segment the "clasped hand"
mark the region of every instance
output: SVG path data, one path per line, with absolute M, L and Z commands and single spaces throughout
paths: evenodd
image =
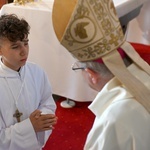
M 35 131 L 35 132 L 39 132 L 49 130 L 54 129 L 54 125 L 57 123 L 57 119 L 59 119 L 53 114 L 41 114 L 43 113 L 39 110 L 36 110 L 32 113 L 31 113 L 30 117 L 29 117 Z

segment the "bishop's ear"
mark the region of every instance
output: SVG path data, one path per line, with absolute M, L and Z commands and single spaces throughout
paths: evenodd
M 85 71 L 88 75 L 89 80 L 94 84 L 96 84 L 97 83 L 99 78 L 99 74 L 91 69 L 87 68 L 86 67 Z

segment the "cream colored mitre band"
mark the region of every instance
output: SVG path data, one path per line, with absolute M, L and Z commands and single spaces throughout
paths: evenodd
M 123 62 L 121 56 L 120 58 L 120 54 L 116 51 L 112 51 L 112 52 L 108 54 L 103 57 L 102 58 L 105 64 L 114 75 L 124 84 L 136 99 L 139 103 L 143 105 L 148 112 L 150 113 L 150 91 L 143 83 L 130 73 Z M 150 71 L 150 67 L 148 71 L 149 73 Z
M 142 104 L 150 114 L 150 90 L 142 83 L 128 71 L 116 49 L 120 46 L 132 60 L 140 67 L 150 75 L 150 69 L 149 65 L 145 63 L 135 51 L 131 45 L 125 41 L 125 40 L 119 20 L 116 14 L 116 11 L 112 0 L 55 0 L 53 8 L 53 23 L 55 32 L 57 37 L 62 45 L 77 59 L 82 62 L 95 60 L 99 58 L 102 58 L 105 64 L 116 77 L 125 85 L 136 98 L 138 102 Z

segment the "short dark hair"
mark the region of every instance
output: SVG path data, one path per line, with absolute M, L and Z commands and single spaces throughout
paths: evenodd
M 30 28 L 30 27 L 26 20 L 22 18 L 20 20 L 15 14 L 11 14 L 7 15 L 5 14 L 1 16 L 0 17 L 0 39 L 2 38 L 6 38 L 12 42 L 15 42 L 19 40 L 21 41 L 27 37 L 28 37 L 29 32 Z

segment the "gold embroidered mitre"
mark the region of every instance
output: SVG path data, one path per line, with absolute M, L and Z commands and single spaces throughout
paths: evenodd
M 65 8 L 67 9 L 62 11 L 58 8 L 54 10 L 53 17 L 54 29 L 59 40 L 64 47 L 66 47 L 69 52 L 80 61 L 85 61 L 97 59 L 113 50 L 117 49 L 124 41 L 124 37 L 120 23 L 116 14 L 116 10 L 115 10 L 113 2 L 110 0 L 78 0 L 80 1 L 74 0 L 67 0 L 66 2 L 60 0 L 56 1 L 54 1 L 58 4 L 54 4 L 54 7 L 59 5 L 61 7 L 67 3 L 68 7 Z M 71 14 L 71 15 L 67 17 L 67 22 L 68 23 L 64 25 L 63 21 L 66 20 L 66 16 L 69 14 L 67 13 Z M 58 24 L 63 25 L 65 26 L 65 28 L 59 29 Z M 62 17 L 58 18 L 55 18 L 55 13 L 60 15 Z M 70 13 L 70 9 L 71 9 L 75 10 L 74 11 Z M 70 7 L 71 4 L 71 8 Z
M 101 58 L 105 64 L 109 69 L 127 88 L 132 94 L 138 102 L 142 104 L 150 114 L 150 99 L 149 101 L 150 94 L 150 90 L 140 81 L 132 74 L 128 70 L 125 65 L 117 50 L 120 46 L 126 54 L 132 59 L 134 63 L 144 70 L 144 71 L 150 75 L 150 69 L 149 65 L 145 62 L 128 42 L 126 42 L 123 33 L 118 17 L 117 17 L 115 8 L 112 0 L 55 0 L 54 2 L 52 15 L 53 25 L 56 35 L 61 44 L 77 59 L 82 62 L 95 60 Z

